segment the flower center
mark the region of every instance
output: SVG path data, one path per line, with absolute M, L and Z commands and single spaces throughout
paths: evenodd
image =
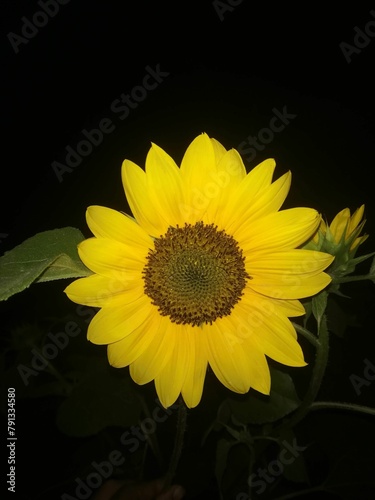
M 193 326 L 199 326 L 205 323 L 212 324 L 217 318 L 229 315 L 235 304 L 240 300 L 249 275 L 246 273 L 242 251 L 234 238 L 223 231 L 218 231 L 216 226 L 212 224 L 208 225 L 199 222 L 194 225 L 186 224 L 184 228 L 176 227 L 169 227 L 166 233 L 155 240 L 153 249 L 149 251 L 143 273 L 145 293 L 152 299 L 152 304 L 158 307 L 160 314 L 164 316 L 169 316 L 171 321 L 178 324 L 189 324 Z

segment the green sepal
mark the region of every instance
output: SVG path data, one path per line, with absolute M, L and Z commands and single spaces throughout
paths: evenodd
M 315 319 L 316 319 L 319 328 L 319 326 L 321 321 L 327 307 L 328 293 L 327 291 L 323 290 L 312 298 L 312 311 Z

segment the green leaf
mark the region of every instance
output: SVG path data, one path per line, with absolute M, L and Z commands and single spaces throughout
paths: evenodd
M 375 258 L 374 258 L 369 271 L 369 277 L 372 282 L 375 283 Z
M 325 310 L 327 306 L 328 292 L 324 290 L 323 291 L 316 295 L 312 298 L 312 311 L 315 318 L 319 327 L 322 318 L 324 314 Z
M 288 459 L 288 461 L 283 461 L 283 473 L 284 477 L 290 481 L 297 483 L 308 483 L 309 479 L 304 456 L 303 451 L 293 456 L 293 460 Z M 285 448 L 285 442 L 291 445 L 297 441 L 296 436 L 293 429 L 282 429 L 279 436 L 280 442 L 280 446 Z
M 350 309 L 345 310 L 344 308 L 340 306 L 338 302 L 331 297 L 327 307 L 327 317 L 329 320 L 329 331 L 341 338 L 345 338 L 344 337 L 348 327 L 359 327 L 361 326 L 356 319 L 355 314 L 351 313 Z
M 42 282 L 67 278 L 83 277 L 92 274 L 83 264 L 78 256 L 77 245 L 85 238 L 78 229 L 71 227 L 58 229 L 51 230 L 36 234 L 0 257 L 0 279 L 1 283 L 0 294 L 0 300 L 6 300 L 13 295 L 22 291 L 35 282 Z
M 307 324 L 310 317 L 312 313 L 312 299 L 307 300 L 302 302 L 305 309 L 305 315 L 303 319 L 303 324 L 304 328 L 307 328 Z
M 350 260 L 351 265 L 355 266 L 360 263 L 374 256 L 375 254 L 375 252 L 371 252 L 373 253 L 368 254 L 358 257 L 355 258 Z M 373 261 L 370 271 L 370 275 L 371 273 L 371 269 L 373 268 L 374 264 L 374 262 Z
M 232 413 L 228 404 L 227 405 L 227 401 L 223 401 L 220 405 L 217 412 L 217 421 L 222 424 L 226 424 L 230 422 Z
M 217 445 L 216 451 L 215 470 L 215 474 L 219 487 L 220 491 L 224 473 L 227 467 L 228 454 L 232 447 L 238 444 L 238 441 L 234 441 L 225 439 L 219 439 Z
M 293 411 L 300 405 L 300 401 L 297 395 L 292 378 L 287 374 L 275 369 L 271 369 L 271 391 L 269 396 L 264 396 L 251 391 L 241 400 L 237 400 L 231 399 L 227 400 L 232 412 L 239 421 L 245 424 L 259 424 L 270 423 L 280 419 Z
M 101 369 L 88 373 L 72 391 L 70 395 L 60 406 L 57 417 L 57 426 L 61 431 L 70 436 L 81 437 L 93 435 L 110 426 L 128 427 L 138 422 L 141 411 L 141 404 L 130 379 L 125 377 L 123 371 L 107 366 Z
M 219 432 L 224 426 L 223 424 L 219 423 L 216 420 L 212 422 L 203 434 L 201 441 L 201 446 L 203 447 L 206 443 L 210 434 L 215 431 L 215 432 Z

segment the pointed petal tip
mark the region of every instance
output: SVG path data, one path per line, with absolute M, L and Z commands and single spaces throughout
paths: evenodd
M 160 391 L 157 390 L 155 381 L 154 380 L 156 390 L 160 404 L 162 405 L 164 409 L 167 409 L 171 407 L 175 404 L 178 399 L 179 396 L 171 398 L 170 395 L 171 394 L 161 394 Z
M 264 395 L 269 396 L 271 391 L 271 382 L 265 385 L 260 385 L 256 387 L 258 388 L 252 387 L 250 387 L 250 390 L 254 390 Z

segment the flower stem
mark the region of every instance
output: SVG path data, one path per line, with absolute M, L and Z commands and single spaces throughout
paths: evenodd
M 319 335 L 318 342 L 316 342 L 316 356 L 310 385 L 301 404 L 291 417 L 285 421 L 278 427 L 276 427 L 273 431 L 286 427 L 291 428 L 303 419 L 307 414 L 319 391 L 325 371 L 328 359 L 329 345 L 329 334 L 326 322 L 326 316 L 323 314 L 319 328 Z M 309 332 L 311 336 L 313 335 Z
M 187 409 L 183 400 L 180 395 L 179 401 L 179 405 L 177 419 L 177 427 L 175 439 L 174 446 L 171 457 L 168 470 L 164 479 L 164 490 L 166 490 L 171 486 L 177 467 L 179 460 L 181 455 L 186 427 L 187 413 Z
M 339 284 L 357 281 L 370 280 L 374 278 L 369 274 L 367 275 L 347 276 L 342 277 L 338 277 L 334 279 L 334 284 Z
M 316 347 L 319 347 L 320 343 L 318 338 L 315 335 L 305 328 L 298 324 L 293 322 L 294 323 L 292 323 L 297 332 L 299 333 L 307 339 L 310 343 Z
M 375 408 L 371 408 L 366 406 L 349 403 L 336 402 L 324 401 L 316 401 L 318 402 L 313 402 L 310 406 L 309 410 L 332 409 L 336 410 L 353 411 L 361 413 L 375 416 Z
M 248 477 L 250 478 L 252 477 L 253 469 L 255 462 L 255 451 L 253 446 L 252 446 L 250 447 L 249 448 L 250 454 L 248 470 Z M 252 498 L 252 487 L 253 485 L 251 480 L 248 480 L 248 485 L 249 487 L 248 492 L 248 496 L 249 500 L 253 499 Z
M 158 461 L 159 467 L 164 468 L 164 462 L 162 454 L 160 450 L 159 444 L 155 434 L 154 433 L 146 434 L 146 440 L 155 456 Z M 150 412 L 144 398 L 139 395 L 137 400 L 139 400 L 144 413 L 145 413 L 146 417 L 152 419 Z M 147 451 L 147 447 L 145 447 L 145 451 Z
M 317 487 L 312 487 L 305 489 L 286 494 L 276 498 L 273 500 L 288 500 L 294 498 L 300 498 L 301 496 L 310 494 L 314 492 L 322 492 L 324 491 L 321 486 L 315 486 Z

